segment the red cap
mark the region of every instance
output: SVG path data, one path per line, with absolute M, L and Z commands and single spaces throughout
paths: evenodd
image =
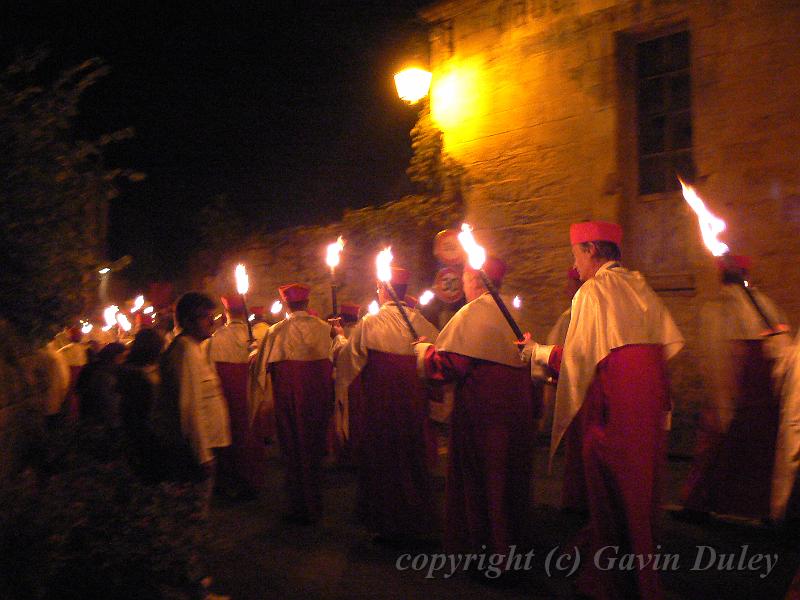
M 309 299 L 310 293 L 310 287 L 306 285 L 298 283 L 284 285 L 279 287 L 278 290 L 282 300 L 287 303 L 292 302 L 301 302 Z
M 567 272 L 567 277 L 569 280 L 580 281 L 580 275 L 577 269 L 573 267 L 574 268 L 570 268 Z
M 489 256 L 485 261 L 482 269 L 495 286 L 500 286 L 506 271 L 506 263 L 497 257 Z M 465 270 L 475 272 L 469 264 L 465 265 Z
M 752 260 L 749 256 L 739 255 L 724 255 L 719 257 L 715 257 L 718 269 L 723 270 L 733 268 L 744 270 L 750 270 L 752 266 Z
M 411 272 L 403 268 L 397 267 L 391 267 L 392 275 L 391 281 L 392 285 L 408 285 L 410 278 Z
M 584 222 L 574 223 L 570 226 L 570 243 L 573 245 L 586 242 L 601 241 L 613 242 L 620 247 L 622 238 L 622 230 L 620 226 L 614 223 L 599 221 L 588 221 Z
M 241 295 L 236 295 L 229 295 L 221 296 L 221 301 L 226 310 L 233 312 L 240 312 L 244 311 L 245 305 Z
M 360 305 L 356 304 L 348 303 L 344 303 L 339 305 L 339 311 L 342 316 L 348 316 L 357 321 L 360 309 Z
M 153 327 L 154 324 L 153 319 L 151 314 L 144 314 L 139 310 L 135 315 L 135 320 L 138 328 L 148 328 Z
M 416 297 L 408 294 L 406 294 L 404 302 L 411 308 L 416 308 L 420 300 Z

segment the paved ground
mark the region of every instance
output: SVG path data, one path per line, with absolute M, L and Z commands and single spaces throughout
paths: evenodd
M 372 544 L 371 535 L 357 524 L 351 515 L 355 497 L 355 474 L 346 469 L 331 467 L 326 470 L 325 516 L 319 525 L 304 527 L 283 522 L 282 467 L 277 457 L 270 457 L 269 480 L 258 500 L 236 505 L 218 503 L 213 510 L 210 570 L 216 580 L 213 590 L 231 595 L 234 600 L 256 600 L 274 598 L 372 599 L 377 598 L 430 599 L 449 598 L 490 600 L 496 598 L 572 598 L 574 578 L 554 572 L 550 578 L 545 569 L 546 556 L 555 547 L 563 547 L 578 530 L 580 524 L 556 510 L 560 487 L 560 464 L 556 463 L 553 476 L 546 476 L 546 448 L 537 448 L 533 506 L 530 517 L 534 533 L 532 566 L 515 588 L 499 589 L 479 583 L 460 573 L 447 580 L 440 575 L 427 580 L 426 572 L 400 571 L 394 566 L 401 553 L 440 552 L 436 546 L 416 548 L 388 548 Z M 702 526 L 674 521 L 665 513 L 660 520 L 660 552 L 678 555 L 678 569 L 662 572 L 662 581 L 669 599 L 763 599 L 782 598 L 800 560 L 800 538 L 745 522 L 725 521 Z M 764 571 L 691 570 L 700 553 L 704 567 L 710 555 L 702 546 L 711 547 L 718 557 L 733 554 L 734 566 L 745 552 L 745 565 L 755 554 L 778 554 L 777 566 L 764 578 Z M 664 502 L 675 502 L 677 490 L 688 468 L 688 462 L 670 461 Z M 439 494 L 443 492 L 443 478 L 439 478 Z

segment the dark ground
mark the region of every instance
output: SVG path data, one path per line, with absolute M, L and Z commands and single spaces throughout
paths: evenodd
M 557 509 L 560 491 L 561 460 L 557 459 L 552 476 L 546 476 L 546 447 L 537 448 L 533 486 L 534 504 L 530 514 L 534 555 L 530 569 L 516 586 L 502 589 L 475 582 L 461 572 L 446 580 L 441 574 L 426 580 L 426 571 L 398 571 L 394 565 L 401 553 L 440 552 L 439 547 L 390 548 L 373 544 L 371 534 L 359 526 L 353 516 L 356 484 L 355 474 L 347 469 L 333 466 L 326 468 L 325 515 L 320 524 L 306 527 L 282 522 L 283 503 L 282 484 L 283 467 L 275 455 L 269 459 L 268 481 L 259 499 L 239 504 L 218 501 L 212 512 L 212 539 L 208 563 L 215 582 L 213 591 L 229 595 L 235 600 L 257 600 L 269 598 L 345 599 L 358 598 L 456 598 L 489 600 L 496 598 L 572 598 L 574 577 L 556 574 L 549 578 L 544 567 L 547 555 L 555 546 L 568 545 L 580 526 L 575 518 L 562 515 Z M 660 553 L 679 554 L 679 569 L 661 573 L 667 599 L 782 599 L 800 560 L 798 535 L 774 531 L 756 523 L 727 519 L 701 525 L 678 522 L 664 511 L 659 520 Z M 779 554 L 777 565 L 767 578 L 760 578 L 762 572 L 691 571 L 700 545 L 713 547 L 717 553 L 735 553 L 737 562 L 744 546 L 748 557 L 758 553 Z M 687 461 L 670 460 L 664 496 L 666 506 L 676 502 L 678 490 L 690 465 Z M 443 495 L 444 479 L 438 478 L 439 495 Z

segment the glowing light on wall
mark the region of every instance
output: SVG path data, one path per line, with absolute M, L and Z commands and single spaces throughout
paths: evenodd
M 431 100 L 431 116 L 436 126 L 445 133 L 445 146 L 451 146 L 460 142 L 474 139 L 480 136 L 481 117 L 488 112 L 489 90 L 483 77 L 480 59 L 475 58 L 453 63 L 435 74 L 430 94 Z

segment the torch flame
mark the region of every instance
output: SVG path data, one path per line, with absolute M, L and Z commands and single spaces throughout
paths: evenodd
M 151 306 L 149 306 L 143 310 L 143 314 L 153 314 L 154 308 Z
M 420 297 L 419 301 L 420 305 L 424 306 L 430 303 L 430 301 L 434 298 L 435 294 L 430 290 L 425 290 Z
M 131 330 L 132 326 L 126 315 L 120 312 L 116 314 L 116 320 L 117 322 L 123 330 L 123 331 L 127 332 Z
M 119 310 L 117 305 L 111 305 L 106 308 L 103 313 L 104 319 L 108 328 L 114 327 L 117 323 L 116 319 L 116 315 Z
M 283 309 L 283 306 L 281 301 L 280 300 L 276 300 L 272 305 L 270 310 L 271 314 L 276 315 L 280 313 Z
M 81 331 L 84 335 L 88 334 L 92 331 L 93 327 L 93 325 L 89 322 L 85 322 L 82 327 Z
M 458 239 L 468 256 L 468 260 L 471 267 L 477 270 L 481 269 L 486 259 L 486 252 L 484 248 L 477 244 L 472 234 L 472 228 L 468 223 L 463 223 L 461 229 L 461 233 L 458 234 Z
M 512 305 L 517 309 L 520 309 L 522 305 L 522 300 L 519 295 L 515 295 L 512 301 Z
M 139 310 L 144 304 L 144 299 L 143 295 L 140 295 L 135 298 L 133 307 L 131 308 L 131 312 L 133 313 Z
M 340 254 L 343 250 L 345 242 L 341 236 L 338 236 L 336 242 L 328 245 L 327 249 L 326 264 L 333 270 L 340 262 Z
M 249 278 L 246 271 L 244 264 L 238 264 L 235 268 L 235 277 L 236 281 L 237 291 L 240 295 L 244 295 L 248 292 L 249 286 Z
M 368 309 L 369 314 L 374 315 L 378 313 L 380 309 L 380 308 L 377 301 L 375 300 L 374 300 L 369 304 Z
M 703 201 L 697 194 L 692 186 L 685 184 L 683 180 L 679 178 L 682 188 L 684 198 L 697 215 L 698 221 L 705 246 L 710 250 L 713 256 L 720 256 L 730 251 L 728 246 L 717 239 L 717 236 L 727 228 L 725 222 L 714 215 L 707 209 Z
M 391 263 L 393 259 L 393 256 L 391 252 L 391 247 L 387 247 L 379 253 L 376 260 L 377 270 L 377 276 L 378 280 L 385 283 L 387 282 L 391 282 L 392 275 L 391 270 Z

